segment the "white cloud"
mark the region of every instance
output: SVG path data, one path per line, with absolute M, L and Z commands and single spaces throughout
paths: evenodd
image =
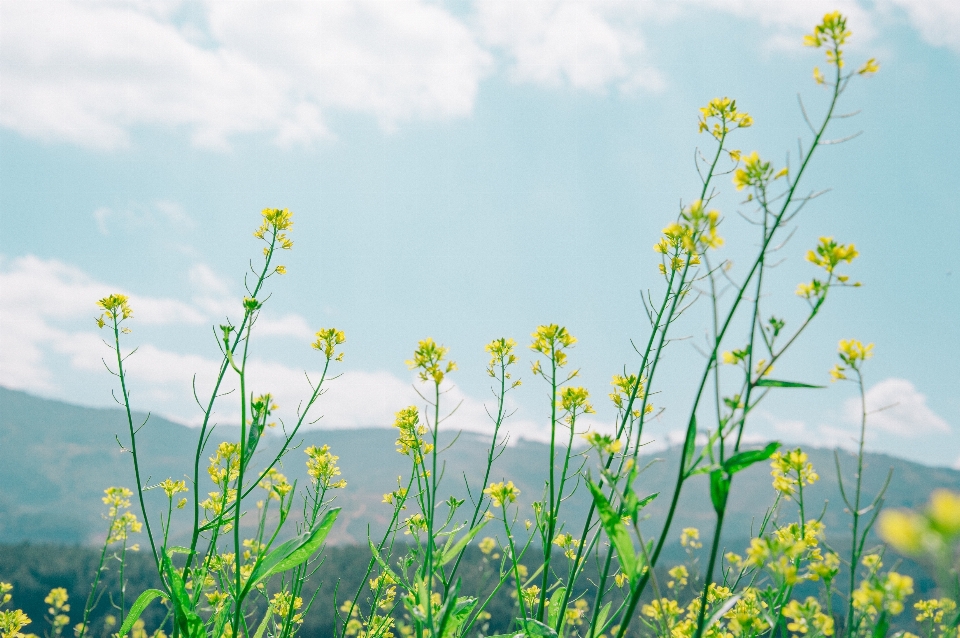
M 267 131 L 280 143 L 308 142 L 326 133 L 320 112 L 329 107 L 372 114 L 386 127 L 408 119 L 461 116 L 470 113 L 489 55 L 479 48 L 464 25 L 439 6 L 417 0 L 386 2 L 230 2 L 215 0 L 191 5 L 142 3 L 12 0 L 0 4 L 0 70 L 5 82 L 0 101 L 0 124 L 29 136 L 103 148 L 127 145 L 132 128 L 147 125 L 186 128 L 196 146 L 223 148 L 232 134 Z M 183 15 L 198 14 L 194 23 Z
M 99 314 L 95 301 L 113 293 L 128 294 L 138 323 L 148 325 L 178 325 L 200 327 L 220 321 L 227 314 L 237 314 L 241 299 L 230 295 L 230 286 L 205 265 L 195 265 L 189 277 L 198 292 L 191 304 L 175 299 L 142 295 L 96 280 L 77 268 L 54 259 L 45 260 L 31 255 L 13 259 L 0 259 L 0 288 L 3 292 L 0 304 L 0 383 L 12 387 L 50 392 L 56 389 L 55 377 L 45 362 L 48 353 L 66 355 L 75 370 L 89 371 L 102 368 L 100 361 L 105 351 L 100 335 L 92 330 L 93 318 Z M 276 317 L 265 310 L 258 321 L 259 333 L 266 336 L 284 336 L 307 341 L 313 334 L 304 318 L 294 314 Z M 158 370 L 167 369 L 167 353 L 153 352 L 146 346 L 138 355 L 140 360 L 156 360 Z M 201 367 L 198 360 L 189 359 L 178 363 L 186 363 L 190 369 Z
M 954 0 L 883 0 L 878 3 L 881 10 L 888 11 L 893 14 L 894 19 L 899 17 L 895 9 L 899 9 L 906 13 L 911 24 L 926 42 L 934 46 L 947 47 L 960 53 L 960 4 Z
M 197 147 L 225 148 L 238 133 L 267 133 L 279 144 L 309 143 L 328 134 L 325 113 L 335 110 L 368 114 L 389 130 L 409 120 L 459 118 L 471 114 L 482 80 L 492 71 L 497 55 L 514 81 L 581 90 L 661 88 L 665 81 L 645 56 L 644 32 L 654 29 L 681 29 L 689 15 L 706 11 L 768 26 L 768 45 L 797 46 L 798 36 L 829 10 L 839 9 L 850 16 L 862 41 L 876 31 L 877 16 L 895 22 L 903 12 L 928 43 L 960 50 L 960 5 L 953 0 L 881 0 L 869 6 L 855 0 L 811 0 L 789 3 L 774 0 L 679 0 L 671 4 L 643 0 L 475 0 L 471 17 L 462 19 L 429 0 L 225 1 L 120 2 L 113 0 L 7 0 L 0 4 L 0 72 L 5 87 L 0 95 L 0 125 L 35 138 L 101 148 L 124 147 L 137 127 L 154 126 L 185 130 Z M 104 231 L 105 216 L 97 216 Z
M 950 428 L 946 421 L 930 409 L 926 402 L 926 396 L 918 391 L 911 382 L 903 379 L 890 378 L 877 383 L 866 392 L 866 403 L 868 414 L 868 430 L 878 429 L 901 436 L 908 437 L 940 432 L 949 432 Z M 844 412 L 847 421 L 859 424 L 861 415 L 860 399 L 850 399 L 845 403 Z
M 509 72 L 515 81 L 558 87 L 568 85 L 576 89 L 601 90 L 613 83 L 625 88 L 636 86 L 659 88 L 662 82 L 656 72 L 643 66 L 641 58 L 643 47 L 640 31 L 640 3 L 612 1 L 578 2 L 555 0 L 522 3 L 491 0 L 478 2 L 476 20 L 482 40 L 489 46 L 504 53 L 509 61 Z

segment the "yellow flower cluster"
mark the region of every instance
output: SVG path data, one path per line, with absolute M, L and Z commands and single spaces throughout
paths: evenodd
M 747 557 L 742 566 L 768 569 L 778 582 L 788 586 L 792 586 L 804 580 L 817 580 L 827 575 L 831 581 L 835 572 L 831 573 L 831 569 L 837 568 L 836 558 L 823 557 L 818 543 L 823 535 L 824 525 L 811 519 L 801 528 L 799 524 L 795 523 L 780 528 L 767 537 L 752 539 L 750 547 L 746 551 Z M 738 556 L 727 556 L 729 561 L 735 564 L 740 562 Z M 799 571 L 808 562 L 806 573 Z
M 185 480 L 173 481 L 172 478 L 169 478 L 157 485 L 166 493 L 168 499 L 172 499 L 177 493 L 186 492 L 188 491 Z
M 698 549 L 702 547 L 702 542 L 700 542 L 700 534 L 698 528 L 689 527 L 682 530 L 680 538 L 681 545 L 686 548 L 694 549 Z
M 707 106 L 700 108 L 700 112 L 698 128 L 699 132 L 709 131 L 712 136 L 720 140 L 733 129 L 750 127 L 753 123 L 752 117 L 748 113 L 738 111 L 736 101 L 726 97 L 712 99 Z
M 97 306 L 103 310 L 103 313 L 95 320 L 99 328 L 104 328 L 108 322 L 117 324 L 122 321 L 132 317 L 133 313 L 132 309 L 129 305 L 127 296 L 120 294 L 112 294 L 97 301 Z M 123 332 L 129 332 L 125 328 Z
M 801 634 L 832 636 L 834 632 L 834 622 L 832 617 L 823 612 L 819 602 L 813 597 L 807 597 L 803 604 L 796 600 L 792 600 L 783 608 L 782 613 L 790 621 L 787 625 L 788 630 Z
M 429 454 L 434 446 L 424 443 L 422 438 L 427 432 L 426 427 L 419 422 L 419 413 L 416 406 L 409 406 L 396 413 L 394 425 L 399 431 L 399 436 L 396 442 L 398 452 L 405 455 L 410 455 L 413 451 L 413 458 L 415 462 L 419 463 L 423 455 Z
M 308 457 L 306 464 L 308 473 L 318 484 L 321 489 L 338 489 L 346 487 L 347 483 L 345 479 L 334 481 L 333 479 L 341 474 L 341 469 L 335 464 L 339 457 L 331 453 L 328 444 L 321 447 L 309 446 L 305 451 Z
M 576 558 L 577 551 L 581 543 L 569 533 L 560 533 L 554 538 L 553 543 L 564 550 L 564 554 L 567 558 L 572 560 Z
M 448 361 L 444 367 L 443 363 L 450 349 L 434 342 L 433 338 L 428 338 L 419 342 L 412 359 L 405 362 L 410 369 L 419 370 L 418 375 L 422 382 L 430 381 L 438 385 L 444 380 L 445 375 L 457 369 L 456 362 Z
M 821 23 L 814 27 L 813 33 L 803 37 L 804 46 L 818 48 L 827 44 L 827 62 L 839 68 L 843 67 L 842 49 L 840 48 L 852 34 L 846 27 L 846 18 L 838 10 L 830 13 L 825 14 Z
M 343 353 L 336 354 L 335 347 L 345 342 L 345 335 L 343 331 L 335 328 L 322 328 L 316 334 L 316 340 L 311 344 L 313 349 L 323 352 L 327 360 L 343 361 Z
M 830 371 L 832 381 L 842 380 L 847 378 L 845 374 L 848 369 L 859 371 L 861 363 L 872 357 L 874 345 L 872 343 L 864 345 L 861 341 L 852 339 L 850 340 L 840 340 L 838 348 L 838 353 L 842 363 L 835 364 Z
M 821 237 L 816 248 L 807 252 L 806 259 L 810 262 L 821 267 L 829 273 L 833 273 L 837 265 L 843 262 L 851 263 L 859 254 L 854 244 L 843 245 L 838 243 L 831 237 Z M 846 278 L 839 276 L 838 279 L 842 282 L 846 282 Z
M 925 555 L 935 560 L 941 560 L 942 554 L 960 541 L 960 494 L 944 489 L 933 491 L 929 502 L 923 512 L 897 509 L 885 510 L 881 515 L 878 523 L 880 536 L 900 553 L 919 557 Z
M 295 597 L 289 592 L 276 592 L 270 602 L 270 608 L 273 613 L 278 616 L 285 619 L 290 616 L 292 622 L 297 625 L 301 624 L 303 620 L 303 614 L 297 612 L 303 607 L 303 600 L 300 596 Z
M 275 468 L 271 468 L 260 482 L 258 486 L 268 492 L 268 497 L 276 500 L 282 500 L 292 489 L 292 485 L 287 481 L 286 477 Z
M 644 399 L 645 380 L 634 375 L 614 375 L 611 384 L 614 389 L 608 396 L 616 407 L 620 410 L 624 409 L 631 395 L 635 395 L 635 400 L 640 400 Z M 652 412 L 653 408 L 652 404 L 648 404 L 644 410 L 648 413 Z M 639 418 L 640 414 L 638 409 L 634 409 L 633 414 L 634 418 Z
M 490 361 L 487 367 L 487 372 L 490 377 L 496 378 L 498 368 L 504 376 L 504 380 L 510 380 L 511 374 L 505 370 L 509 366 L 515 364 L 518 360 L 514 352 L 516 345 L 516 341 L 509 338 L 500 338 L 492 341 L 485 346 L 485 350 L 491 357 Z M 511 388 L 518 387 L 522 382 L 518 379 L 512 383 Z
M 267 208 L 262 211 L 262 219 L 261 224 L 254 233 L 254 236 L 269 243 L 275 243 L 283 249 L 288 250 L 292 248 L 293 242 L 289 239 L 284 231 L 288 231 L 292 228 L 293 224 L 292 218 L 293 214 L 286 209 L 275 209 Z M 266 252 L 270 248 L 265 248 Z
M 757 152 L 753 152 L 743 158 L 743 166 L 735 170 L 733 180 L 734 185 L 738 191 L 748 187 L 753 187 L 761 189 L 772 180 L 780 179 L 788 174 L 788 169 L 784 167 L 775 173 L 771 163 L 762 161 Z
M 491 483 L 487 488 L 483 490 L 484 494 L 490 497 L 494 507 L 501 507 L 509 503 L 515 502 L 520 493 L 520 489 L 516 488 L 513 481 L 505 482 Z
M 552 359 L 557 367 L 564 367 L 567 362 L 567 355 L 565 351 L 574 345 L 577 339 L 570 334 L 567 329 L 556 324 L 540 325 L 532 335 L 533 339 L 530 349 Z M 534 374 L 542 374 L 539 362 L 536 362 L 533 367 Z
M 853 593 L 853 607 L 865 618 L 872 620 L 884 611 L 895 616 L 903 612 L 905 599 L 913 594 L 913 578 L 892 571 L 882 576 L 878 573 L 882 564 L 876 554 L 864 556 L 862 563 L 870 570 L 869 576 L 862 581 L 860 585 Z
M 775 452 L 771 458 L 771 464 L 773 480 L 773 487 L 787 499 L 793 498 L 802 487 L 811 485 L 819 480 L 819 476 L 809 461 L 806 453 L 799 448 L 785 453 Z
M 659 267 L 660 273 L 666 275 L 667 271 L 677 271 L 683 269 L 687 264 L 694 265 L 701 263 L 699 257 L 709 249 L 717 248 L 723 244 L 723 239 L 718 235 L 717 230 L 720 220 L 720 213 L 716 210 L 706 211 L 702 200 L 697 200 L 682 210 L 678 221 L 669 225 L 662 230 L 663 236 L 654 247 L 655 251 L 665 256 Z
M 4 638 L 27 638 L 20 630 L 28 625 L 33 621 L 20 609 L 14 610 L 0 610 L 0 635 Z M 11 601 L 13 587 L 10 583 L 4 582 L 0 582 L 0 608 Z
M 581 436 L 587 442 L 589 446 L 595 449 L 602 454 L 612 455 L 619 453 L 622 448 L 622 441 L 609 434 L 604 434 L 594 431 L 590 431 Z
M 569 413 L 571 417 L 585 413 L 589 414 L 596 412 L 589 401 L 589 393 L 587 389 L 582 387 L 565 387 L 560 390 L 560 400 L 558 404 L 561 408 Z

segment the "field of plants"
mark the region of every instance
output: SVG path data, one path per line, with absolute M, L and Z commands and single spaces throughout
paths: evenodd
M 293 247 L 293 214 L 285 209 L 265 209 L 254 234 L 263 246 L 247 278 L 247 294 L 235 320 L 216 327 L 221 364 L 210 395 L 196 398 L 205 415 L 185 479 L 148 480 L 140 465 L 157 450 L 143 448 L 130 395 L 127 360 L 135 355 L 136 307 L 121 293 L 99 299 L 97 324 L 111 349 L 106 359 L 127 418 L 127 447 L 135 484 L 104 489 L 105 540 L 101 552 L 72 557 L 92 573 L 87 589 L 51 588 L 44 618 L 30 617 L 17 604 L 18 591 L 0 582 L 0 635 L 7 636 L 277 637 L 317 635 L 306 620 L 321 602 L 332 638 L 584 637 L 739 638 L 766 636 L 957 636 L 960 617 L 960 493 L 936 490 L 919 511 L 883 507 L 892 475 L 869 491 L 863 480 L 864 439 L 870 426 L 864 379 L 876 348 L 852 336 L 839 342 L 830 377 L 858 387 L 862 406 L 857 463 L 814 466 L 803 449 L 750 445 L 750 423 L 760 403 L 820 386 L 779 376 L 777 370 L 824 306 L 860 286 L 849 272 L 859 253 L 850 239 L 825 236 L 804 252 L 812 277 L 795 286 L 804 313 L 768 307 L 778 252 L 791 251 L 790 227 L 821 191 L 806 184 L 810 165 L 824 151 L 843 153 L 841 124 L 850 114 L 843 98 L 848 85 L 880 71 L 877 61 L 848 59 L 848 20 L 837 12 L 826 15 L 803 42 L 823 57 L 812 72 L 820 104 L 799 107 L 808 126 L 798 153 L 784 166 L 738 147 L 737 130 L 760 125 L 730 97 L 713 98 L 692 121 L 705 141 L 696 158 L 702 189 L 688 197 L 652 245 L 661 258 L 659 272 L 630 275 L 650 284 L 644 299 L 649 326 L 633 343 L 641 361 L 635 370 L 614 374 L 608 394 L 579 386 L 577 337 L 557 323 L 536 326 L 528 340 L 500 337 L 485 346 L 494 400 L 486 406 L 493 425 L 483 472 L 466 478 L 465 497 L 456 498 L 444 460 L 457 453 L 458 440 L 442 437 L 443 423 L 457 407 L 445 396 L 460 372 L 449 348 L 429 338 L 419 341 L 406 364 L 419 376 L 420 404 L 396 407 L 394 433 L 406 472 L 382 489 L 387 528 L 360 548 L 326 549 L 327 536 L 338 526 L 338 495 L 352 478 L 339 468 L 336 448 L 299 444 L 343 358 L 348 338 L 336 327 L 320 329 L 313 344 L 323 367 L 292 423 L 279 423 L 270 389 L 250 387 L 248 366 L 259 313 L 271 299 L 271 278 L 288 275 L 280 257 Z M 646 461 L 644 427 L 658 414 L 659 370 L 680 316 L 701 321 L 710 337 L 703 359 L 689 362 L 692 402 L 684 416 L 685 436 L 671 465 Z M 547 457 L 526 460 L 542 469 L 542 487 L 529 507 L 520 507 L 518 485 L 497 468 L 507 444 L 508 396 L 522 384 L 539 384 L 549 398 L 542 410 L 551 432 Z M 767 467 L 774 496 L 748 542 L 732 548 L 723 541 L 732 499 L 748 468 Z M 811 486 L 836 473 L 845 513 L 840 529 L 826 529 L 823 503 L 810 500 Z M 681 496 L 693 488 L 709 490 L 709 527 L 679 527 Z M 239 407 L 238 439 L 212 444 L 214 407 L 225 401 Z M 736 270 L 714 252 L 732 234 L 751 234 L 757 252 Z M 598 401 L 612 401 L 618 420 L 602 432 L 583 426 Z M 711 204 L 724 188 L 742 194 L 742 215 L 724 215 Z M 305 462 L 309 483 L 290 482 L 280 469 Z M 673 467 L 665 490 L 652 492 L 649 476 Z M 572 494 L 589 494 L 587 512 L 569 516 Z M 182 544 L 170 535 L 175 518 L 191 530 Z M 283 442 L 266 457 L 256 451 L 269 435 Z M 914 575 L 924 572 L 934 585 L 922 598 Z M 163 494 L 164 508 L 147 507 L 147 493 Z M 662 519 L 647 516 L 653 504 L 664 505 Z

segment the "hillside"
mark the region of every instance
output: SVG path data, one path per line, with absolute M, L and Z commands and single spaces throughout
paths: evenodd
M 37 397 L 0 387 L 0 537 L 0 543 L 44 542 L 92 545 L 103 537 L 101 491 L 109 485 L 133 485 L 131 458 L 118 445 L 127 440 L 124 413 L 118 409 L 90 409 Z M 347 486 L 338 497 L 344 512 L 330 540 L 337 544 L 365 543 L 368 525 L 375 530 L 386 522 L 387 507 L 381 503 L 382 494 L 396 484 L 397 477 L 406 473 L 405 459 L 395 452 L 395 433 L 386 427 L 355 430 L 308 430 L 297 440 L 303 444 L 284 459 L 283 471 L 292 480 L 305 481 L 304 446 L 328 444 L 338 457 Z M 945 487 L 960 490 L 960 471 L 925 466 L 891 457 L 869 454 L 864 475 L 867 494 L 871 494 L 882 484 L 890 467 L 895 471 L 886 500 L 887 506 L 919 507 L 934 488 Z M 183 478 L 192 466 L 197 430 L 153 416 L 138 436 L 146 476 L 155 482 L 169 477 Z M 510 446 L 495 464 L 492 479 L 512 479 L 521 489 L 521 519 L 527 516 L 543 485 L 548 447 L 544 444 L 521 440 Z M 726 537 L 742 542 L 773 499 L 768 466 L 764 463 L 738 475 L 733 488 Z M 464 475 L 475 489 L 480 480 L 488 442 L 476 435 L 463 435 L 447 453 L 444 480 L 449 492 L 465 498 Z M 824 520 L 835 535 L 846 530 L 838 489 L 832 450 L 809 449 L 811 460 L 823 478 L 809 492 L 809 503 L 828 502 Z M 705 477 L 696 477 L 685 490 L 675 530 L 691 525 L 708 531 L 713 525 Z M 676 472 L 676 454 L 669 451 L 640 477 L 640 492 L 669 494 Z M 574 523 L 582 519 L 589 504 L 585 490 L 580 490 L 566 503 L 567 521 Z M 648 508 L 650 530 L 666 511 L 668 498 L 656 499 Z M 203 462 L 217 442 L 235 436 L 235 428 L 220 426 L 216 430 Z M 841 452 L 841 464 L 847 477 L 853 475 L 853 456 Z M 186 533 L 187 519 L 175 519 L 174 535 Z M 277 450 L 277 441 L 270 439 L 262 454 Z

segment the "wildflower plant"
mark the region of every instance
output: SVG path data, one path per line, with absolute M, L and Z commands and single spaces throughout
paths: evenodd
M 592 393 L 578 384 L 573 357 L 577 340 L 564 325 L 543 323 L 530 335 L 531 372 L 546 389 L 545 419 L 550 435 L 543 482 L 529 508 L 518 500 L 522 488 L 495 468 L 507 442 L 508 395 L 520 387 L 518 343 L 504 336 L 486 345 L 493 403 L 486 408 L 494 429 L 481 476 L 463 476 L 467 498 L 447 497 L 441 426 L 457 408 L 446 403 L 458 369 L 447 347 L 430 338 L 418 342 L 407 365 L 416 374 L 421 404 L 396 407 L 396 448 L 408 467 L 381 499 L 390 519 L 382 536 L 367 539 L 371 553 L 357 590 L 335 593 L 336 638 L 455 638 L 487 635 L 491 619 L 511 631 L 492 638 L 619 638 L 640 634 L 667 638 L 790 636 L 882 636 L 908 607 L 914 583 L 907 577 L 883 568 L 882 555 L 865 545 L 882 506 L 884 487 L 868 504 L 862 492 L 863 448 L 867 418 L 862 370 L 874 347 L 855 340 L 842 341 L 831 379 L 858 383 L 862 410 L 857 471 L 852 484 L 839 480 L 852 525 L 848 556 L 826 545 L 824 524 L 807 506 L 804 490 L 820 478 L 803 450 L 781 450 L 777 441 L 758 449 L 747 444 L 748 425 L 760 401 L 781 391 L 815 391 L 823 385 L 780 378 L 776 370 L 836 289 L 860 286 L 847 271 L 858 255 L 856 247 L 824 235 L 805 257 L 817 274 L 795 288 L 803 306 L 796 320 L 766 306 L 777 285 L 769 273 L 798 215 L 818 195 L 804 184 L 813 158 L 824 147 L 850 138 L 827 139 L 850 81 L 880 69 L 873 58 L 849 72 L 845 48 L 851 36 L 844 15 L 829 12 L 803 43 L 825 50 L 827 72 L 813 68 L 814 82 L 826 89 L 822 118 L 815 123 L 800 104 L 810 134 L 797 156 L 780 165 L 756 151 L 743 152 L 736 141 L 739 130 L 756 125 L 754 118 L 730 97 L 713 98 L 701 109 L 697 125 L 708 145 L 696 155 L 701 186 L 678 210 L 653 247 L 660 259 L 654 287 L 643 299 L 649 326 L 635 347 L 640 361 L 612 376 L 613 423 L 604 430 L 584 426 L 584 416 L 595 413 Z M 292 215 L 284 209 L 266 209 L 254 236 L 263 242 L 263 263 L 253 270 L 237 321 L 224 323 L 215 334 L 223 359 L 204 413 L 191 475 L 147 486 L 143 481 L 132 413 L 124 363 L 131 353 L 122 347 L 134 312 L 122 294 L 100 299 L 97 325 L 111 332 L 112 366 L 127 415 L 136 489 L 114 498 L 138 498 L 141 519 L 124 518 L 128 500 L 112 505 L 109 543 L 123 541 L 141 523 L 163 587 L 143 593 L 128 611 L 121 598 L 119 636 L 130 634 L 147 604 L 158 598 L 167 606 L 172 636 L 295 636 L 314 600 L 303 590 L 338 511 L 331 503 L 344 484 L 334 451 L 325 445 L 305 448 L 309 487 L 300 490 L 283 476 L 281 463 L 328 380 L 332 365 L 341 361 L 344 333 L 332 327 L 318 331 L 314 345 L 325 365 L 291 428 L 278 419 L 270 389 L 248 388 L 247 358 L 269 278 L 287 273 L 275 257 L 291 247 Z M 647 493 L 639 458 L 648 425 L 659 414 L 651 399 L 661 384 L 661 365 L 679 319 L 704 306 L 704 364 L 690 375 L 693 383 L 676 477 L 669 493 Z M 960 498 L 938 493 L 925 512 L 892 512 L 880 521 L 881 532 L 898 551 L 937 560 L 958 555 Z M 721 547 L 721 535 L 736 477 L 748 467 L 770 462 L 774 501 L 742 555 Z M 667 543 L 679 535 L 674 526 L 682 493 L 688 490 L 702 476 L 714 511 L 712 530 L 679 529 L 680 542 L 689 559 L 684 565 L 661 565 Z M 718 252 L 733 229 L 717 203 L 725 183 L 742 197 L 743 215 L 753 224 L 757 252 L 737 271 Z M 916 617 L 933 635 L 956 636 L 956 568 L 943 573 L 943 597 L 915 604 Z M 213 410 L 229 377 L 237 381 L 241 428 L 238 439 L 210 447 Z M 484 591 L 464 591 L 460 571 L 471 543 L 495 575 Z M 170 547 L 170 521 L 182 509 L 193 521 L 189 546 Z M 565 521 L 564 504 L 576 490 L 587 490 L 592 501 L 584 520 Z M 265 432 L 280 423 L 281 451 L 261 464 L 255 454 Z M 151 519 L 142 495 L 157 488 L 168 498 L 165 513 Z M 491 601 L 502 591 L 512 600 L 511 618 L 491 618 Z M 665 516 L 655 526 L 643 509 L 657 498 L 664 502 Z M 780 506 L 787 501 L 797 504 L 797 519 L 786 520 Z M 824 588 L 819 598 L 796 592 L 810 582 Z M 4 630 L 19 631 L 19 617 L 3 615 Z M 281 543 L 281 530 L 292 525 L 299 535 Z M 87 609 L 76 635 L 87 636 Z M 849 588 L 838 592 L 841 573 Z

